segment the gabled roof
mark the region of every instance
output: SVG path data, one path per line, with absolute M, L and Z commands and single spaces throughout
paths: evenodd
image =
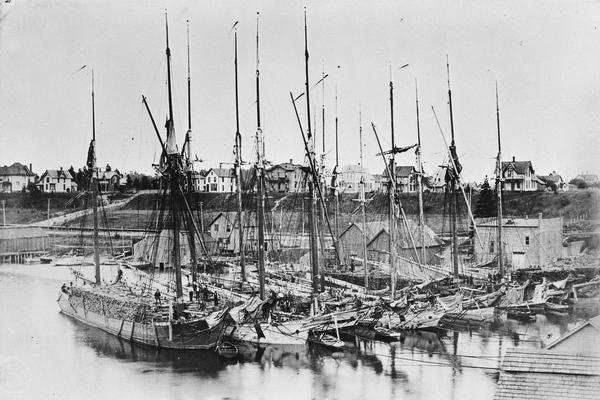
M 598 333 L 598 338 L 600 341 L 600 315 L 596 316 L 583 323 L 578 326 L 564 335 L 560 337 L 546 346 L 548 350 L 553 348 L 557 345 L 561 343 L 571 336 L 576 334 L 584 328 L 589 326 L 594 328 Z M 590 351 L 596 351 L 600 352 L 600 349 L 590 349 Z
M 395 174 L 396 178 L 405 178 L 410 176 L 416 173 L 417 172 L 415 167 L 413 166 L 396 166 L 396 169 Z M 382 177 L 388 179 L 387 168 L 382 172 Z
M 26 166 L 20 163 L 16 162 L 9 166 L 4 166 L 0 167 L 0 176 L 34 176 L 35 174 Z
M 374 222 L 367 222 L 364 227 L 365 229 L 365 235 L 369 241 L 377 234 L 382 230 L 386 230 L 387 232 L 388 226 L 388 221 L 376 221 Z M 357 229 L 362 233 L 363 231 L 363 223 L 351 223 L 340 235 L 340 239 L 353 227 Z
M 98 179 L 101 180 L 108 180 L 113 179 L 115 176 L 119 178 L 122 176 L 116 171 L 113 170 L 109 171 L 101 170 L 99 171 L 98 172 Z
M 552 174 L 548 175 L 537 175 L 538 178 L 544 182 L 548 184 L 550 183 L 554 183 L 557 184 L 563 181 L 562 177 L 560 175 L 556 174 Z
M 277 168 L 280 168 L 290 172 L 298 169 L 302 169 L 303 167 L 302 165 L 286 162 L 287 163 L 282 163 L 275 165 L 268 169 L 269 172 Z
M 59 170 L 47 170 L 41 175 L 40 180 L 44 177 L 47 176 L 53 179 L 74 179 L 71 174 L 68 170 L 61 169 Z
M 233 175 L 233 170 L 231 169 L 216 168 L 212 168 L 207 172 L 206 176 L 207 175 L 212 171 L 219 177 L 232 177 Z
M 519 174 L 526 174 L 527 170 L 531 170 L 531 172 L 534 172 L 531 161 L 503 161 L 502 164 L 502 170 L 503 174 L 506 170 L 513 169 Z
M 596 399 L 600 390 L 600 357 L 568 354 L 536 349 L 511 348 L 507 350 L 502 364 L 501 371 L 494 400 L 519 399 L 545 400 L 550 399 Z
M 397 221 L 397 247 L 403 249 L 412 248 L 411 235 L 414 242 L 415 247 L 419 248 L 424 246 L 427 247 L 433 247 L 440 246 L 444 244 L 442 240 L 429 226 L 425 225 L 422 229 L 417 222 L 407 219 L 406 224 L 401 221 Z M 376 233 L 368 244 L 369 247 L 381 234 L 388 234 L 388 222 L 385 220 L 385 227 Z M 424 235 L 424 239 L 422 239 L 422 230 Z M 407 224 L 410 231 L 410 235 L 407 226 Z

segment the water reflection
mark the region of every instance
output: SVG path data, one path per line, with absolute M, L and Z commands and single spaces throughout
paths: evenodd
M 194 372 L 202 376 L 211 376 L 216 377 L 221 370 L 225 369 L 227 365 L 236 362 L 219 357 L 215 351 L 205 350 L 180 351 L 150 347 L 132 343 L 98 329 L 84 325 L 68 317 L 61 314 L 75 332 L 76 340 L 93 349 L 98 356 L 111 358 L 126 362 L 133 362 L 145 364 L 143 372 L 149 372 L 153 370 L 166 370 L 181 373 Z

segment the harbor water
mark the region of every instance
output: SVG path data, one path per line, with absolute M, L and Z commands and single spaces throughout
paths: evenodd
M 527 323 L 507 320 L 492 329 L 458 332 L 454 331 L 407 333 L 401 341 L 390 344 L 363 340 L 346 342 L 347 349 L 337 353 L 313 346 L 257 348 L 253 346 L 240 346 L 240 356 L 231 360 L 220 358 L 212 351 L 166 351 L 134 345 L 97 329 L 86 326 L 61 314 L 56 302 L 61 284 L 70 280 L 69 268 L 46 265 L 16 265 L 0 264 L 0 399 L 136 399 L 140 398 L 205 399 L 354 399 L 376 398 L 428 399 L 493 398 L 501 359 L 507 348 L 516 346 L 541 347 L 577 324 L 573 319 L 549 319 L 540 315 L 537 322 Z

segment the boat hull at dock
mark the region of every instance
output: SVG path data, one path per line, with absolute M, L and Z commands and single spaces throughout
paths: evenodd
M 272 323 L 259 323 L 260 331 L 258 330 L 256 325 L 251 323 L 246 323 L 235 326 L 226 327 L 225 336 L 238 342 L 243 342 L 256 344 L 273 345 L 300 345 L 306 343 L 308 335 L 308 331 L 302 328 L 302 322 L 291 321 L 278 324 Z
M 72 296 L 61 291 L 58 301 L 59 306 L 62 313 L 85 324 L 99 329 L 131 342 L 161 348 L 188 350 L 211 349 L 216 347 L 221 341 L 225 329 L 228 323 L 225 312 L 212 314 L 207 318 L 202 320 L 179 323 L 161 322 L 145 323 L 113 318 L 85 308 L 85 302 L 73 301 Z

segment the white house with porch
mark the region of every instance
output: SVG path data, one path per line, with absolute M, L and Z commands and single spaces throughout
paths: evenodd
M 57 193 L 67 193 L 77 190 L 77 185 L 74 180 L 74 178 L 68 170 L 64 170 L 62 167 L 58 170 L 46 170 L 41 176 L 36 184 L 42 192 Z
M 9 166 L 4 166 L 0 167 L 0 192 L 18 192 L 26 189 L 29 183 L 34 182 L 35 178 L 35 174 L 31 170 L 31 163 L 29 168 L 21 163 L 16 162 Z

